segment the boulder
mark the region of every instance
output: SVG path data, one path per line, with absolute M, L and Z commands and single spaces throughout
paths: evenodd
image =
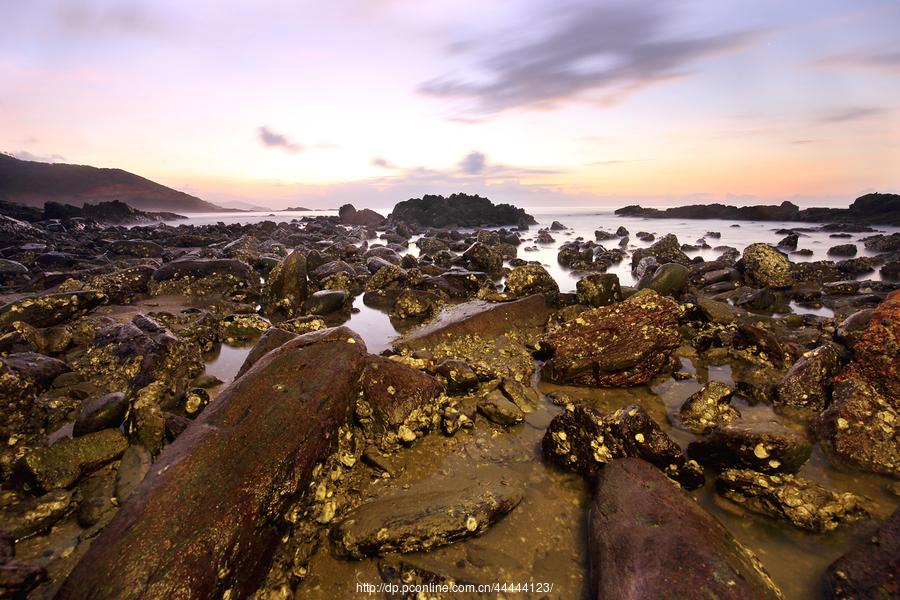
M 767 244 L 761 243 L 755 243 L 744 248 L 743 257 L 745 272 L 750 282 L 762 287 L 780 288 L 792 285 L 791 264 L 786 256 Z
M 343 309 L 350 299 L 349 293 L 344 290 L 334 289 L 324 289 L 313 293 L 307 297 L 302 306 L 302 313 L 305 315 L 326 315 Z
M 806 353 L 794 363 L 776 387 L 778 404 L 797 408 L 808 408 L 820 411 L 824 408 L 830 399 L 831 385 L 831 378 L 837 374 L 840 368 L 840 355 L 834 344 L 829 343 L 818 347 Z
M 481 242 L 475 242 L 463 253 L 462 257 L 469 269 L 491 273 L 499 271 L 503 265 L 503 257 L 498 250 L 494 247 Z
M 535 219 L 520 208 L 507 204 L 495 205 L 486 198 L 475 195 L 469 195 L 460 193 L 445 197 L 437 195 L 426 195 L 421 198 L 412 199 L 396 204 L 388 219 L 392 221 L 419 225 L 427 227 L 478 227 L 506 225 L 525 227 L 536 223 Z
M 576 282 L 576 294 L 578 302 L 590 307 L 598 307 L 610 305 L 623 299 L 618 276 L 614 274 L 600 273 L 587 275 Z
M 74 423 L 72 433 L 73 437 L 78 437 L 104 429 L 117 428 L 123 423 L 129 404 L 125 394 L 121 392 L 114 392 L 93 398 L 85 402 Z
M 811 455 L 811 447 L 805 437 L 786 427 L 773 423 L 755 423 L 739 421 L 734 421 L 723 426 L 713 428 L 696 441 L 689 443 L 688 454 L 703 465 L 720 470 L 733 468 L 754 470 L 763 473 L 796 473 Z
M 735 391 L 725 383 L 713 381 L 708 383 L 700 390 L 689 397 L 680 408 L 680 417 L 682 422 L 687 429 L 695 433 L 700 434 L 711 428 L 728 422 L 740 417 L 740 412 L 729 403 Z
M 641 458 L 656 466 L 669 477 L 689 489 L 701 486 L 704 481 L 703 471 L 696 462 L 687 460 L 681 449 L 639 405 L 632 405 L 608 414 L 603 414 L 584 404 L 576 404 L 552 420 L 546 431 L 542 441 L 542 449 L 545 459 L 576 472 L 592 480 L 603 467 L 616 459 L 627 457 Z
M 370 209 L 357 210 L 352 204 L 345 204 L 339 208 L 339 219 L 342 224 L 369 227 L 382 227 L 386 222 L 386 218 L 378 213 Z
M 658 267 L 651 275 L 643 277 L 638 285 L 638 289 L 651 289 L 662 295 L 669 296 L 678 296 L 687 288 L 689 272 L 687 267 L 682 264 L 674 263 L 666 263 Z
M 294 250 L 271 271 L 262 291 L 261 304 L 263 314 L 270 316 L 282 316 L 286 318 L 297 316 L 309 293 L 306 266 L 306 256 L 298 250 Z
M 506 290 L 511 296 L 519 298 L 538 293 L 548 294 L 555 297 L 559 292 L 559 286 L 542 265 L 524 265 L 513 269 L 507 277 Z
M 853 548 L 829 566 L 825 575 L 826 596 L 835 600 L 866 599 L 884 599 L 900 597 L 900 531 L 900 509 L 897 509 L 881 526 L 876 532 L 864 542 Z
M 209 598 L 228 590 L 237 598 L 252 595 L 264 578 L 281 535 L 275 521 L 309 488 L 315 466 L 335 449 L 338 428 L 348 422 L 357 395 L 356 386 L 367 353 L 361 339 L 344 327 L 302 335 L 261 358 L 247 373 L 222 391 L 214 403 L 163 451 L 151 470 L 87 550 L 58 592 L 57 598 L 133 599 L 185 597 Z
M 111 253 L 122 256 L 126 256 L 140 258 L 156 258 L 162 256 L 164 248 L 158 244 L 149 240 L 131 239 L 129 240 L 117 240 L 108 245 L 108 249 Z
M 588 536 L 591 570 L 591 587 L 596 598 L 619 598 L 633 600 L 653 598 L 779 599 L 782 595 L 753 554 L 737 542 L 724 526 L 708 513 L 691 497 L 671 484 L 659 471 L 644 461 L 629 458 L 615 461 L 605 468 L 598 479 L 589 513 Z
M 67 293 L 60 293 L 26 297 L 6 304 L 0 308 L 0 333 L 12 329 L 14 323 L 18 321 L 40 328 L 64 324 L 92 311 L 107 302 L 107 297 L 104 293 L 92 290 Z
M 649 256 L 655 257 L 660 264 L 675 263 L 687 266 L 691 264 L 691 260 L 682 250 L 677 238 L 674 234 L 667 234 L 649 247 L 644 249 L 640 248 L 635 250 L 632 255 L 632 270 L 634 270 L 642 259 Z
M 120 457 L 129 445 L 125 437 L 118 429 L 107 429 L 75 438 L 64 439 L 50 447 L 36 449 L 25 455 L 15 467 L 16 477 L 42 491 L 46 491 L 69 487 L 81 477 Z
M 379 498 L 363 504 L 352 512 L 332 529 L 331 536 L 339 556 L 356 559 L 393 553 L 423 552 L 481 534 L 517 506 L 524 496 L 520 487 L 501 480 L 486 480 L 460 489 L 457 483 L 447 484 L 443 490 L 411 490 L 387 497 Z
M 768 475 L 751 470 L 739 470 L 731 469 L 720 474 L 716 481 L 717 493 L 750 511 L 786 521 L 799 528 L 818 533 L 830 531 L 842 524 L 868 517 L 869 513 L 862 498 L 849 492 L 840 493 L 829 490 L 820 485 L 799 476 L 786 474 Z
M 852 244 L 847 244 L 837 245 L 832 247 L 828 249 L 827 254 L 831 256 L 851 257 L 856 255 L 857 251 L 857 245 L 850 243 Z
M 644 384 L 671 365 L 671 354 L 682 341 L 677 329 L 678 306 L 671 300 L 661 296 L 651 290 L 645 290 L 619 303 L 582 312 L 575 320 L 565 323 L 540 342 L 541 353 L 550 357 L 543 366 L 542 380 L 563 385 L 577 385 L 597 387 L 631 386 Z

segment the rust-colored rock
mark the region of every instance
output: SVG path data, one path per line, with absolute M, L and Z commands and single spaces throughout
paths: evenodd
M 589 543 L 591 566 L 591 582 L 596 598 L 638 599 L 653 598 L 717 598 L 721 600 L 775 599 L 783 596 L 752 554 L 740 545 L 724 527 L 692 498 L 677 488 L 658 470 L 644 461 L 631 458 L 614 461 L 601 472 L 589 515 Z
M 306 488 L 314 468 L 334 447 L 337 428 L 348 421 L 356 395 L 356 385 L 366 357 L 364 344 L 351 330 L 341 327 L 300 336 L 263 357 L 254 367 L 231 385 L 161 455 L 153 468 L 88 550 L 59 591 L 57 598 L 126 599 L 248 597 L 265 577 L 279 536 L 275 521 Z
M 601 387 L 632 386 L 646 383 L 671 364 L 671 353 L 679 346 L 680 338 L 677 328 L 678 306 L 673 301 L 647 289 L 623 302 L 586 311 L 541 341 L 542 351 L 553 356 L 544 364 L 542 379 L 556 384 Z

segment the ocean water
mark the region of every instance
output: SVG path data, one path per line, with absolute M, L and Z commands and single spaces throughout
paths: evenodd
M 760 242 L 775 244 L 786 236 L 775 232 L 781 229 L 814 229 L 818 224 L 802 222 L 782 222 L 668 219 L 653 219 L 617 216 L 611 208 L 569 207 L 526 207 L 525 210 L 534 216 L 539 223 L 521 234 L 525 242 L 519 247 L 518 257 L 531 261 L 540 261 L 557 281 L 562 291 L 574 291 L 576 282 L 584 273 L 571 271 L 557 262 L 558 249 L 563 243 L 579 238 L 595 240 L 594 231 L 600 229 L 613 232 L 622 225 L 630 232 L 629 249 L 649 246 L 654 242 L 643 242 L 634 235 L 641 231 L 653 233 L 658 239 L 669 233 L 676 234 L 680 243 L 694 244 L 704 237 L 712 248 L 687 252 L 688 257 L 700 256 L 707 260 L 715 260 L 722 252 L 712 249 L 718 246 L 731 246 L 741 251 L 749 244 Z M 285 222 L 305 216 L 329 216 L 338 214 L 336 210 L 297 212 L 199 213 L 173 224 L 249 223 L 267 221 Z M 834 245 L 856 243 L 858 250 L 856 257 L 873 256 L 859 240 L 874 233 L 852 233 L 850 238 L 830 238 L 828 232 L 801 231 L 798 249 L 809 249 L 814 253 L 810 256 L 791 254 L 790 260 L 800 262 L 840 258 L 827 256 L 827 250 Z M 536 244 L 534 240 L 540 228 L 549 228 L 553 221 L 559 221 L 569 229 L 551 232 L 555 242 L 551 244 Z M 629 259 L 615 265 L 607 271 L 617 274 L 623 286 L 636 284 L 631 272 Z M 874 228 L 883 233 L 900 232 L 898 227 L 879 226 Z M 861 276 L 861 279 L 879 280 L 881 275 L 877 271 Z M 618 247 L 618 238 L 599 243 L 609 248 Z M 524 252 L 525 246 L 538 246 L 537 252 Z M 708 237 L 706 232 L 719 232 L 722 238 Z M 417 248 L 410 242 L 409 253 L 417 255 Z M 389 214 L 390 208 L 374 209 L 384 215 Z M 372 239 L 369 244 L 378 243 L 378 239 Z

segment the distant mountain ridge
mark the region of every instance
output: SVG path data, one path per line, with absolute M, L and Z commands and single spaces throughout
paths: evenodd
M 193 196 L 162 185 L 124 170 L 58 163 L 46 163 L 22 160 L 0 152 L 0 200 L 28 206 L 42 207 L 46 202 L 56 202 L 78 206 L 85 204 L 117 200 L 141 211 L 165 211 L 182 213 L 201 212 L 236 212 L 236 209 L 227 209 Z
M 844 222 L 900 226 L 900 195 L 887 193 L 870 193 L 858 198 L 847 208 L 825 208 L 817 207 L 802 209 L 793 203 L 785 201 L 778 205 L 756 205 L 740 207 L 720 204 L 690 205 L 665 209 L 647 208 L 636 205 L 627 206 L 616 210 L 615 214 L 620 216 L 654 218 L 711 219 L 773 221 L 828 222 Z

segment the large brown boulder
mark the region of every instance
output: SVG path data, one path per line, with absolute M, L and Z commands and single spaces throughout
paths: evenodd
M 900 597 L 900 581 L 897 576 L 900 571 L 900 509 L 897 509 L 887 521 L 867 541 L 852 549 L 829 566 L 825 574 L 826 597 L 834 599 L 884 599 Z
M 645 384 L 671 364 L 671 354 L 678 346 L 681 340 L 677 327 L 678 307 L 676 303 L 650 290 L 645 290 L 620 303 L 588 310 L 544 338 L 540 343 L 542 352 L 551 356 L 543 366 L 542 379 L 556 384 L 601 387 L 629 386 Z
M 717 598 L 723 600 L 774 599 L 783 597 L 753 554 L 738 543 L 722 524 L 708 513 L 693 499 L 674 485 L 657 469 L 642 460 L 629 458 L 612 462 L 600 474 L 589 514 L 589 543 L 592 587 L 597 598 L 639 599 L 652 598 Z
M 343 327 L 303 335 L 270 352 L 231 385 L 161 455 L 153 468 L 94 542 L 59 591 L 58 599 L 209 598 L 229 592 L 234 597 L 245 597 L 255 591 L 268 570 L 279 535 L 275 521 L 309 486 L 315 466 L 335 448 L 337 428 L 348 421 L 357 396 L 356 385 L 367 355 L 362 339 Z

